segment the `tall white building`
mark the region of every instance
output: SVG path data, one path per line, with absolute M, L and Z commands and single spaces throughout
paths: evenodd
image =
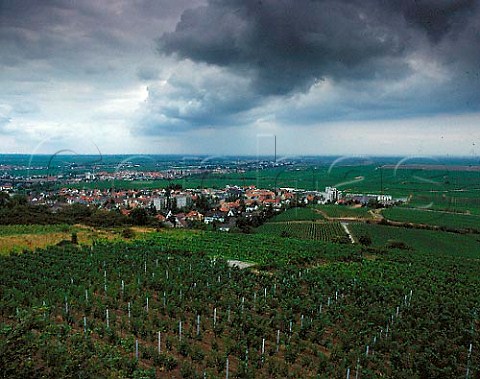
M 326 187 L 325 190 L 325 199 L 330 202 L 335 202 L 339 199 L 339 195 L 340 191 L 338 191 L 338 189 L 334 187 Z
M 175 197 L 176 203 L 176 207 L 179 208 L 184 208 L 190 205 L 192 201 L 192 199 L 190 195 L 184 194 L 180 194 L 176 196 Z
M 152 198 L 153 204 L 156 210 L 159 211 L 163 210 L 167 208 L 167 201 L 166 197 L 162 196 L 157 196 L 159 197 L 154 197 Z

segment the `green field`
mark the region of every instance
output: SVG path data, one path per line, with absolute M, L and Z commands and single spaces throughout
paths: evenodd
M 291 208 L 286 210 L 280 214 L 274 217 L 269 221 L 274 222 L 299 221 L 306 221 L 323 220 L 324 218 L 322 214 L 318 212 L 313 208 L 309 207 L 297 207 Z
M 428 210 L 423 210 L 401 207 L 392 207 L 382 211 L 382 215 L 389 220 L 401 222 L 409 222 L 414 223 L 440 226 L 457 229 L 472 229 L 480 231 L 480 215 L 474 215 Z
M 412 207 L 424 208 L 460 213 L 467 213 L 480 215 L 480 198 L 477 185 L 477 188 L 456 191 L 454 190 L 449 191 L 445 190 L 442 190 L 434 192 L 428 192 L 413 194 L 412 195 L 408 205 Z
M 279 238 L 275 235 L 253 234 L 235 234 L 216 232 L 179 230 L 175 231 L 167 230 L 159 233 L 152 234 L 150 240 L 164 251 L 172 250 L 187 251 L 202 253 L 212 256 L 221 256 L 225 258 L 257 263 L 264 265 L 279 265 L 289 263 L 314 261 L 320 257 L 331 254 L 347 256 L 356 251 L 342 245 L 323 243 L 319 241 Z
M 327 217 L 334 218 L 359 218 L 370 219 L 374 216 L 370 213 L 370 208 L 362 207 L 354 207 L 342 205 L 315 205 L 314 208 L 319 211 L 327 215 Z
M 480 252 L 480 236 L 475 234 L 461 234 L 430 230 L 407 228 L 374 224 L 356 223 L 351 223 L 348 228 L 357 240 L 363 235 L 367 235 L 371 237 L 373 247 L 383 248 L 392 242 L 403 242 L 414 253 L 424 253 L 442 255 L 449 255 L 457 257 L 467 257 L 471 258 L 478 257 Z

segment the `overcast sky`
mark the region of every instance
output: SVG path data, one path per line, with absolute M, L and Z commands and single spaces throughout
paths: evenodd
M 409 155 L 463 155 L 476 157 L 480 149 L 480 2 L 472 0 L 65 0 L 0 0 L 0 153 L 49 153 L 68 148 L 78 153 L 156 153 L 239 155 L 273 154 L 273 135 L 277 135 L 278 155 L 314 154 Z

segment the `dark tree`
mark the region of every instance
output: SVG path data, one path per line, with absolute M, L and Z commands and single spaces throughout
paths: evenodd
M 359 237 L 359 243 L 364 246 L 370 246 L 372 244 L 372 240 L 370 236 L 368 235 L 363 235 Z
M 0 207 L 4 207 L 9 203 L 10 197 L 8 193 L 4 192 L 0 192 Z
M 148 221 L 148 215 L 146 210 L 142 208 L 134 208 L 130 214 L 130 216 L 131 220 L 134 225 L 146 225 Z

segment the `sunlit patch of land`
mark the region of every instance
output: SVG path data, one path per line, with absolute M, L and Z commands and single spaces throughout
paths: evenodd
M 155 230 L 154 228 L 142 227 L 133 227 L 129 228 L 133 231 L 132 237 L 128 238 L 124 237 L 123 232 L 126 228 L 97 228 L 81 225 L 76 225 L 72 226 L 66 225 L 51 225 L 47 226 L 37 225 L 16 225 L 14 226 L 4 226 L 0 227 L 0 254 L 4 255 L 13 252 L 21 252 L 25 250 L 33 250 L 50 246 L 56 245 L 63 242 L 72 242 L 72 234 L 76 234 L 78 244 L 85 245 L 90 245 L 95 242 L 106 241 L 116 241 L 140 239 Z

